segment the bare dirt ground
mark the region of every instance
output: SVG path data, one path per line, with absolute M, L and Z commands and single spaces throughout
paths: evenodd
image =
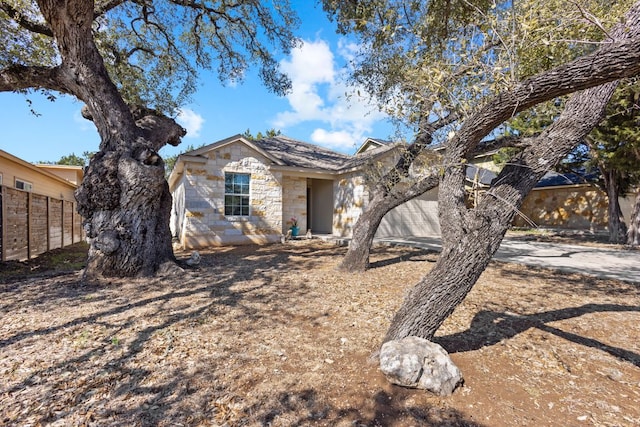
M 439 331 L 437 341 L 447 349 L 465 377 L 465 383 L 448 399 L 390 385 L 379 372 L 373 355 L 405 291 L 433 266 L 435 254 L 404 248 L 377 248 L 373 255 L 373 268 L 363 274 L 338 273 L 334 269 L 346 249 L 317 241 L 297 241 L 281 246 L 225 248 L 203 252 L 202 265 L 175 277 L 149 280 L 116 280 L 99 286 L 82 284 L 79 279 L 84 247 L 55 252 L 57 268 L 51 269 L 45 256 L 26 263 L 0 263 L 0 424 L 10 426 L 226 426 L 639 426 L 640 418 L 640 285 L 501 263 L 492 264 L 469 295 Z

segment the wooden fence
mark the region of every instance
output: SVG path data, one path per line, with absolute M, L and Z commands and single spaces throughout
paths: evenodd
M 81 241 L 83 237 L 81 218 L 76 211 L 76 201 L 62 200 L 0 185 L 0 249 L 2 261 L 30 259 L 46 251 L 67 246 Z

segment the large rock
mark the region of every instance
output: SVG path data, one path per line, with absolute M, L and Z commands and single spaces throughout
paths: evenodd
M 447 352 L 439 345 L 419 337 L 412 336 L 387 342 L 382 346 L 380 353 L 380 368 L 388 380 L 392 383 L 403 386 L 415 388 L 424 389 L 441 396 L 449 396 L 462 380 L 460 371 L 451 360 Z

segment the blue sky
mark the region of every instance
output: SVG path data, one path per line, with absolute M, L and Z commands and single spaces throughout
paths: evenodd
M 202 74 L 200 88 L 189 105 L 184 106 L 177 120 L 189 131 L 180 147 L 164 147 L 160 153 L 165 156 L 184 151 L 188 145 L 198 146 L 211 143 L 250 129 L 253 134 L 272 128 L 278 129 L 288 136 L 351 154 L 367 137 L 390 138 L 394 131 L 385 116 L 377 111 L 368 100 L 354 95 L 348 100 L 345 94 L 349 90 L 342 80 L 346 59 L 353 51 L 353 43 L 335 34 L 335 25 L 329 21 L 321 8 L 312 1 L 304 1 L 295 6 L 302 20 L 298 34 L 304 44 L 281 61 L 281 66 L 289 75 L 293 83 L 293 90 L 285 97 L 279 97 L 266 90 L 261 84 L 254 71 L 250 70 L 244 83 L 234 86 L 223 86 L 214 74 Z M 3 133 L 0 148 L 29 162 L 53 161 L 72 153 L 79 155 L 86 151 L 98 151 L 99 137 L 92 123 L 82 118 L 80 112 L 82 104 L 69 97 L 61 96 L 53 103 L 38 95 L 30 95 L 34 108 L 41 116 L 33 116 L 23 95 L 2 92 L 0 96 L 1 122 Z

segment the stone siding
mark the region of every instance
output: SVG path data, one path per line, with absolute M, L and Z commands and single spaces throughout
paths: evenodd
M 284 227 L 284 233 L 292 226 L 291 218 L 294 217 L 298 219 L 298 226 L 301 234 L 305 234 L 308 227 L 307 222 L 307 178 L 303 177 L 284 176 L 282 181 L 283 185 L 282 197 L 283 203 L 283 212 L 282 223 Z
M 597 231 L 605 229 L 607 225 L 607 216 L 608 202 L 606 194 L 592 185 L 578 185 L 550 188 L 534 189 L 525 199 L 521 209 L 521 214 L 516 215 L 514 226 L 525 227 L 537 226 L 555 228 L 578 229 Z M 531 225 L 528 220 L 533 221 Z
M 359 174 L 346 175 L 334 181 L 334 204 L 333 227 L 333 234 L 342 237 L 351 237 L 353 226 L 366 207 L 368 199 L 368 191 L 365 186 L 365 180 L 363 176 Z
M 283 230 L 282 193 L 282 174 L 278 172 L 273 173 L 267 168 L 270 161 L 242 143 L 224 146 L 208 153 L 208 160 L 206 164 L 188 163 L 185 167 L 184 194 L 184 217 L 182 221 L 182 231 L 179 237 L 182 247 L 189 249 L 223 245 L 256 243 L 260 244 L 279 241 Z M 250 216 L 224 216 L 224 172 L 250 173 Z

